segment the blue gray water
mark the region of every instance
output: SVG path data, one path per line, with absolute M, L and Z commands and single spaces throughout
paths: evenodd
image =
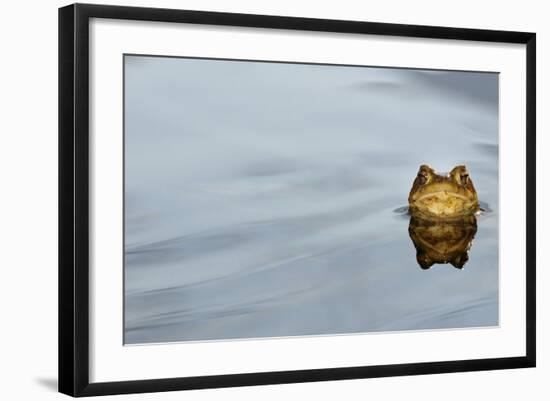
M 162 342 L 474 327 L 498 325 L 498 74 L 384 68 L 352 67 L 125 56 L 125 340 L 126 344 Z M 491 209 L 478 218 L 477 233 L 464 269 L 441 263 L 423 271 L 416 262 L 416 252 L 408 233 L 409 218 L 402 210 L 419 165 L 426 162 L 439 171 L 448 171 L 457 164 L 466 164 L 480 197 Z

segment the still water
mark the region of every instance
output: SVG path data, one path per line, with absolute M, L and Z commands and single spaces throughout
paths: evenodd
M 498 74 L 359 67 L 349 67 L 131 56 L 125 56 L 125 340 L 126 344 L 269 337 L 495 326 L 499 324 L 498 223 Z M 442 173 L 465 163 L 486 211 L 477 217 L 476 228 L 457 232 L 475 236 L 463 267 L 440 263 L 424 269 L 418 262 L 410 232 L 407 197 L 418 168 L 424 162 Z

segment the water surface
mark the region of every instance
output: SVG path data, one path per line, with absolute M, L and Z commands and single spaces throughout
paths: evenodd
M 125 343 L 186 341 L 494 326 L 498 324 L 498 74 L 332 66 L 125 56 Z M 477 231 L 466 265 L 460 270 L 448 264 L 436 264 L 426 271 L 417 265 L 416 252 L 408 233 L 409 217 L 403 208 L 420 163 L 431 164 L 437 171 L 448 171 L 457 164 L 466 164 L 480 197 L 490 210 L 477 218 Z

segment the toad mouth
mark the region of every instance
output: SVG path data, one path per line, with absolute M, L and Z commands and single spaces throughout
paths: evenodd
M 455 192 L 451 192 L 444 190 L 440 191 L 431 192 L 426 194 L 422 195 L 415 200 L 418 201 L 416 202 L 425 200 L 431 197 L 435 197 L 441 199 L 443 199 L 451 197 L 463 200 L 463 201 L 468 202 L 472 200 L 469 197 L 459 194 Z

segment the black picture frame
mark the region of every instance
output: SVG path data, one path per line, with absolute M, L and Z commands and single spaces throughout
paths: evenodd
M 536 118 L 536 33 L 425 26 L 243 14 L 82 4 L 74 4 L 59 9 L 59 295 L 59 391 L 72 396 L 84 396 L 181 390 L 364 378 L 534 367 L 536 362 L 535 268 L 536 220 L 535 122 Z M 444 39 L 525 44 L 526 48 L 526 225 L 526 334 L 525 355 L 517 357 L 387 365 L 238 374 L 113 382 L 89 383 L 89 248 L 89 181 L 88 102 L 89 20 L 99 18 L 280 29 Z

